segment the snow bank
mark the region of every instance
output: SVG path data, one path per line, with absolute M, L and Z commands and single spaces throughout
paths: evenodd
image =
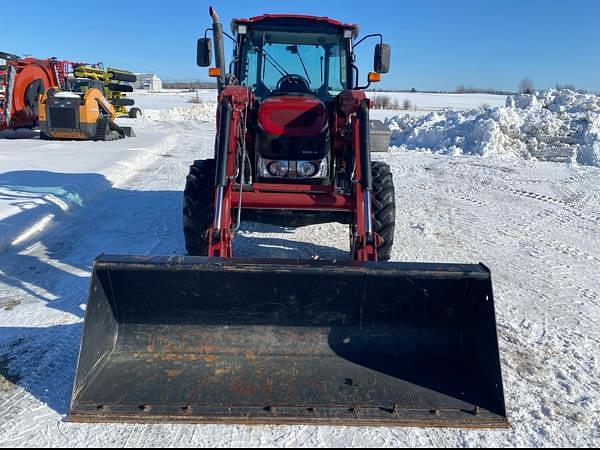
M 549 161 L 575 163 L 600 167 L 600 96 L 578 93 L 568 90 L 551 90 L 531 95 L 519 95 L 508 97 L 504 108 L 482 108 L 464 111 L 445 110 L 419 117 L 397 116 L 385 122 L 392 131 L 391 145 L 393 149 L 403 151 L 414 150 L 445 154 L 462 154 L 488 156 L 511 157 Z
M 143 117 L 145 120 L 156 121 L 200 121 L 204 122 L 209 121 L 214 121 L 215 118 L 217 103 L 202 103 L 183 107 L 176 107 L 164 110 L 147 109 L 143 111 Z

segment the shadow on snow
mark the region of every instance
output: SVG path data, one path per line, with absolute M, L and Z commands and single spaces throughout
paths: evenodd
M 0 174 L 0 200 L 18 208 L 18 213 L 0 221 L 0 249 L 8 230 L 20 230 L 51 214 L 57 224 L 40 236 L 15 243 L 14 232 L 0 253 L 0 294 L 0 308 L 6 308 L 9 301 L 17 311 L 21 302 L 42 301 L 51 309 L 71 314 L 78 323 L 40 328 L 0 327 L 0 366 L 8 377 L 58 413 L 67 414 L 81 335 L 81 326 L 93 259 L 101 253 L 170 255 L 185 254 L 181 219 L 182 191 L 140 191 L 114 188 L 103 175 L 93 173 L 71 174 L 40 171 L 17 171 Z M 273 257 L 310 258 L 317 256 L 327 259 L 349 259 L 348 252 L 311 243 L 251 235 L 252 233 L 285 234 L 291 231 L 278 227 L 246 222 L 234 240 L 234 255 L 264 258 Z

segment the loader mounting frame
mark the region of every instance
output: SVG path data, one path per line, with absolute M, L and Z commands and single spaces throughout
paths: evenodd
M 239 86 L 227 86 L 220 96 L 219 109 L 217 114 L 218 132 L 216 148 L 215 213 L 214 222 L 206 237 L 209 243 L 208 257 L 233 257 L 232 247 L 234 210 L 240 205 L 242 209 L 346 212 L 352 214 L 355 227 L 353 235 L 352 256 L 355 261 L 377 261 L 377 248 L 382 240 L 372 229 L 370 225 L 372 218 L 372 183 L 370 171 L 371 163 L 368 136 L 368 117 L 369 101 L 363 92 L 354 91 L 346 93 L 353 101 L 347 111 L 352 134 L 352 146 L 355 164 L 355 174 L 359 174 L 359 179 L 353 181 L 354 187 L 352 195 L 339 194 L 333 186 L 318 186 L 307 184 L 285 184 L 255 183 L 244 187 L 236 182 L 236 157 L 240 141 L 248 137 L 239 135 L 242 123 L 253 100 L 252 94 L 247 88 Z

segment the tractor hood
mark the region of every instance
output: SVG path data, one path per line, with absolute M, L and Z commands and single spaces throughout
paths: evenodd
M 328 124 L 328 114 L 326 106 L 323 102 L 316 98 L 298 95 L 284 95 L 271 97 L 263 101 L 258 110 L 258 123 L 262 130 L 267 134 L 273 136 L 306 137 L 322 135 L 327 130 Z

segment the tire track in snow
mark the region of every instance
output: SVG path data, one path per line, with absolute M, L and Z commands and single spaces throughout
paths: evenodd
M 598 295 L 598 280 L 564 267 L 586 262 L 579 253 L 557 251 L 553 241 L 562 243 L 573 229 L 584 237 L 592 236 L 577 217 L 561 224 L 561 206 L 501 191 L 480 182 L 490 177 L 486 168 L 454 166 L 450 171 L 446 158 L 397 156 L 394 161 L 399 212 L 394 259 L 447 261 L 478 258 L 492 265 L 506 393 L 513 430 L 497 433 L 469 431 L 316 427 L 229 427 L 209 426 L 79 425 L 59 423 L 62 407 L 41 405 L 45 394 L 54 404 L 65 405 L 70 397 L 57 386 L 72 383 L 72 369 L 64 369 L 77 351 L 80 323 L 71 317 L 72 327 L 35 336 L 48 353 L 44 357 L 22 360 L 21 366 L 39 365 L 40 370 L 15 401 L 10 402 L 11 419 L 0 430 L 1 439 L 16 445 L 31 442 L 53 445 L 157 445 L 164 444 L 209 445 L 334 445 L 424 445 L 470 446 L 541 445 L 593 445 L 599 421 L 589 413 L 598 409 L 598 332 L 581 313 L 592 316 L 594 300 L 588 299 L 584 309 L 575 309 L 573 298 Z M 160 158 L 135 177 L 95 201 L 93 208 L 81 212 L 45 238 L 28 256 L 45 260 L 51 257 L 75 266 L 86 266 L 99 251 L 135 253 L 182 253 L 180 193 L 190 161 L 212 155 L 212 126 L 203 129 L 209 138 L 194 128 L 178 128 L 178 145 L 169 152 L 170 158 Z M 234 246 L 237 255 L 342 257 L 348 250 L 346 227 L 334 225 L 316 226 L 294 231 L 246 223 Z M 61 296 L 62 306 L 74 310 L 86 295 L 87 279 L 62 279 L 46 289 Z M 502 182 L 510 188 L 518 184 L 509 173 L 502 170 Z M 576 251 L 585 239 L 563 242 Z M 591 261 L 586 273 L 592 273 L 598 262 Z M 25 269 L 31 260 L 15 263 Z M 52 301 L 41 312 L 48 315 Z M 585 251 L 593 256 L 593 246 Z M 55 367 L 48 360 L 56 357 Z
M 575 209 L 574 205 L 570 202 L 545 195 L 539 194 L 522 189 L 506 188 L 500 188 L 507 190 L 512 193 L 519 196 L 523 196 L 528 198 L 563 207 L 569 211 L 569 213 L 582 220 L 588 221 L 596 225 L 600 225 L 600 216 L 584 214 Z
M 598 272 L 600 259 L 591 251 L 598 243 L 592 239 L 590 249 L 586 251 L 571 243 L 558 239 L 597 235 L 597 228 L 588 225 L 590 217 L 574 211 L 575 206 L 584 211 L 595 203 L 586 203 L 591 197 L 569 192 L 569 200 L 564 200 L 543 194 L 536 194 L 514 187 L 510 175 L 500 186 L 474 182 L 448 183 L 456 175 L 461 179 L 470 178 L 440 171 L 437 195 L 451 202 L 450 225 L 466 232 L 482 259 L 490 257 L 498 263 L 492 263 L 499 314 L 498 318 L 508 406 L 513 413 L 513 424 L 523 415 L 513 412 L 520 409 L 542 421 L 565 421 L 573 427 L 595 425 L 587 413 L 585 400 L 580 399 L 567 380 L 583 373 L 595 373 L 591 366 L 578 359 L 577 349 L 593 352 L 594 345 L 562 323 L 566 305 L 556 294 L 569 291 L 566 301 L 574 295 L 588 300 L 583 303 L 587 310 L 597 305 L 594 287 L 598 282 L 596 277 L 587 277 L 590 287 L 582 287 L 579 283 L 574 287 L 565 286 L 564 274 L 571 276 L 570 269 L 553 271 L 550 266 L 568 266 L 572 263 L 585 265 L 590 273 Z M 513 325 L 511 318 L 520 314 L 523 306 L 531 312 L 526 315 L 545 318 L 541 327 L 532 327 L 528 320 Z M 510 298 L 511 292 L 503 292 L 505 287 L 516 283 L 522 284 L 520 289 L 533 300 L 524 305 Z M 522 209 L 515 201 L 515 192 L 521 198 L 539 201 L 548 206 L 541 210 L 536 207 Z M 582 388 L 590 392 L 599 392 L 589 376 L 579 382 Z M 535 392 L 539 402 L 525 403 L 522 392 Z M 535 428 L 525 423 L 529 420 L 523 416 L 524 422 L 518 428 L 529 428 L 529 435 L 535 435 Z M 572 367 L 564 369 L 564 360 L 573 361 Z M 531 336 L 524 340 L 511 338 L 522 334 Z M 575 314 L 567 322 L 581 321 Z M 508 261 L 502 261 L 503 254 L 512 255 Z M 488 252 L 488 244 L 493 247 L 493 253 Z M 512 312 L 503 314 L 505 308 Z M 597 337 L 591 339 L 599 344 Z M 559 393 L 553 398 L 551 392 Z

